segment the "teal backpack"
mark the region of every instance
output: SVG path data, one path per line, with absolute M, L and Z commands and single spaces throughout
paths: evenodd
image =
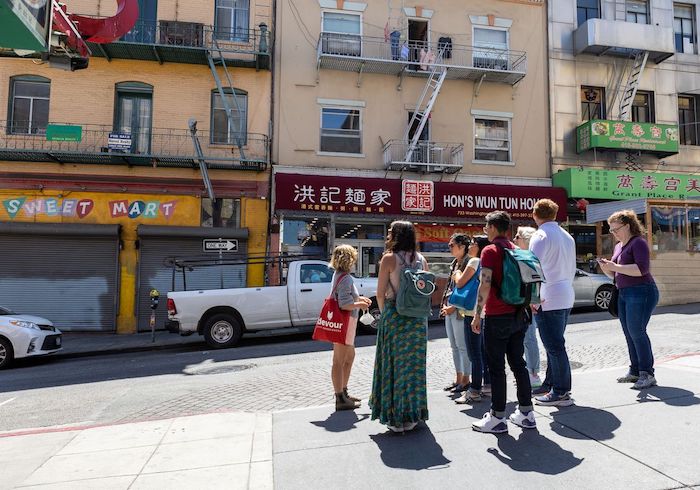
M 406 263 L 403 257 L 395 253 L 395 256 L 401 259 L 400 281 L 398 291 L 394 291 L 396 298 L 396 308 L 398 313 L 403 316 L 419 318 L 426 318 L 430 316 L 431 312 L 431 296 L 435 289 L 435 275 L 428 271 L 422 270 L 423 264 L 422 260 L 420 256 L 410 264 Z M 393 288 L 390 280 L 389 285 Z
M 534 304 L 540 303 L 540 288 L 545 279 L 539 259 L 530 250 L 516 249 L 509 249 L 497 244 L 496 245 L 504 251 L 503 271 L 502 280 L 499 289 L 499 296 L 506 304 L 525 307 Z

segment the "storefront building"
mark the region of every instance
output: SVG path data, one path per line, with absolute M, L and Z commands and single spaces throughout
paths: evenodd
M 276 171 L 274 177 L 274 198 L 275 220 L 279 222 L 279 246 L 282 253 L 308 254 L 326 258 L 333 247 L 341 243 L 356 246 L 360 255 L 356 275 L 377 277 L 378 264 L 385 247 L 386 231 L 392 220 L 400 219 L 412 221 L 416 226 L 419 250 L 425 254 L 434 271 L 439 274 L 444 273 L 452 259 L 448 252 L 447 243 L 454 232 L 461 232 L 471 236 L 483 234 L 484 218 L 487 213 L 498 209 L 508 211 L 514 219 L 514 229 L 518 224 L 535 226 L 531 216 L 535 202 L 542 198 L 551 198 L 560 205 L 559 221 L 566 221 L 566 195 L 563 189 L 553 187 L 477 184 L 393 178 L 336 176 L 319 174 L 287 173 Z

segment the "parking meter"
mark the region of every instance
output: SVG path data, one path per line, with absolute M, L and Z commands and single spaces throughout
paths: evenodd
M 150 307 L 152 311 L 150 318 L 150 325 L 152 337 L 152 343 L 156 342 L 155 341 L 155 334 L 156 314 L 155 310 L 156 310 L 159 304 L 159 300 L 160 294 L 157 289 L 152 289 L 150 292 Z

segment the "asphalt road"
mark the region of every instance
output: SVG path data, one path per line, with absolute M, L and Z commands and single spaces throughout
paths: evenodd
M 254 411 L 318 406 L 331 403 L 329 368 L 331 354 L 328 345 L 311 341 L 307 334 L 283 337 L 249 339 L 236 349 L 211 351 L 201 344 L 170 350 L 106 355 L 71 359 L 41 359 L 21 362 L 13 369 L 0 372 L 0 431 L 64 425 L 90 425 L 141 420 L 236 409 Z M 566 335 L 573 369 L 593 370 L 626 364 L 626 349 L 618 322 L 605 313 L 580 312 L 573 315 Z M 700 304 L 669 308 L 661 308 L 653 318 L 651 332 L 657 358 L 700 351 Z M 428 389 L 438 389 L 453 375 L 452 356 L 442 325 L 434 324 L 430 329 L 428 368 Z M 358 339 L 357 357 L 350 386 L 361 398 L 368 395 L 374 357 L 374 337 L 361 335 Z

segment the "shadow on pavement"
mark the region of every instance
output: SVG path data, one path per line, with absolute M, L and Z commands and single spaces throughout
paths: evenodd
M 566 438 L 582 440 L 588 440 L 592 439 L 600 441 L 614 439 L 614 431 L 621 427 L 621 422 L 619 418 L 613 414 L 605 410 L 595 408 L 576 405 L 577 411 L 574 413 L 567 412 L 566 409 L 555 411 L 550 414 L 553 419 L 550 425 L 551 429 L 559 435 Z M 591 434 L 584 433 L 566 423 L 566 419 L 573 417 L 577 425 L 580 424 L 591 429 Z
M 414 470 L 440 469 L 448 465 L 452 462 L 444 456 L 442 447 L 438 443 L 427 425 L 421 422 L 413 431 L 401 434 L 395 434 L 389 431 L 381 434 L 371 435 L 370 437 L 377 445 L 381 452 L 381 460 L 387 467 Z M 416 451 L 407 450 L 407 445 L 420 449 Z
M 574 456 L 573 452 L 563 449 L 556 443 L 548 439 L 535 430 L 523 430 L 517 439 L 508 434 L 497 436 L 498 448 L 491 448 L 486 450 L 504 464 L 508 466 L 513 470 L 519 472 L 531 472 L 552 475 L 560 474 L 570 470 L 581 464 L 584 458 L 578 458 Z
M 655 402 L 662 402 L 668 405 L 680 407 L 686 407 L 700 404 L 700 399 L 691 391 L 679 388 L 667 386 L 657 386 L 640 391 L 636 398 L 640 403 Z
M 370 414 L 361 414 L 358 418 L 358 414 L 355 411 L 350 410 L 346 411 L 338 411 L 332 412 L 326 420 L 322 421 L 311 421 L 310 423 L 318 427 L 324 428 L 327 431 L 336 433 L 348 431 L 357 428 L 356 424 L 369 418 Z

